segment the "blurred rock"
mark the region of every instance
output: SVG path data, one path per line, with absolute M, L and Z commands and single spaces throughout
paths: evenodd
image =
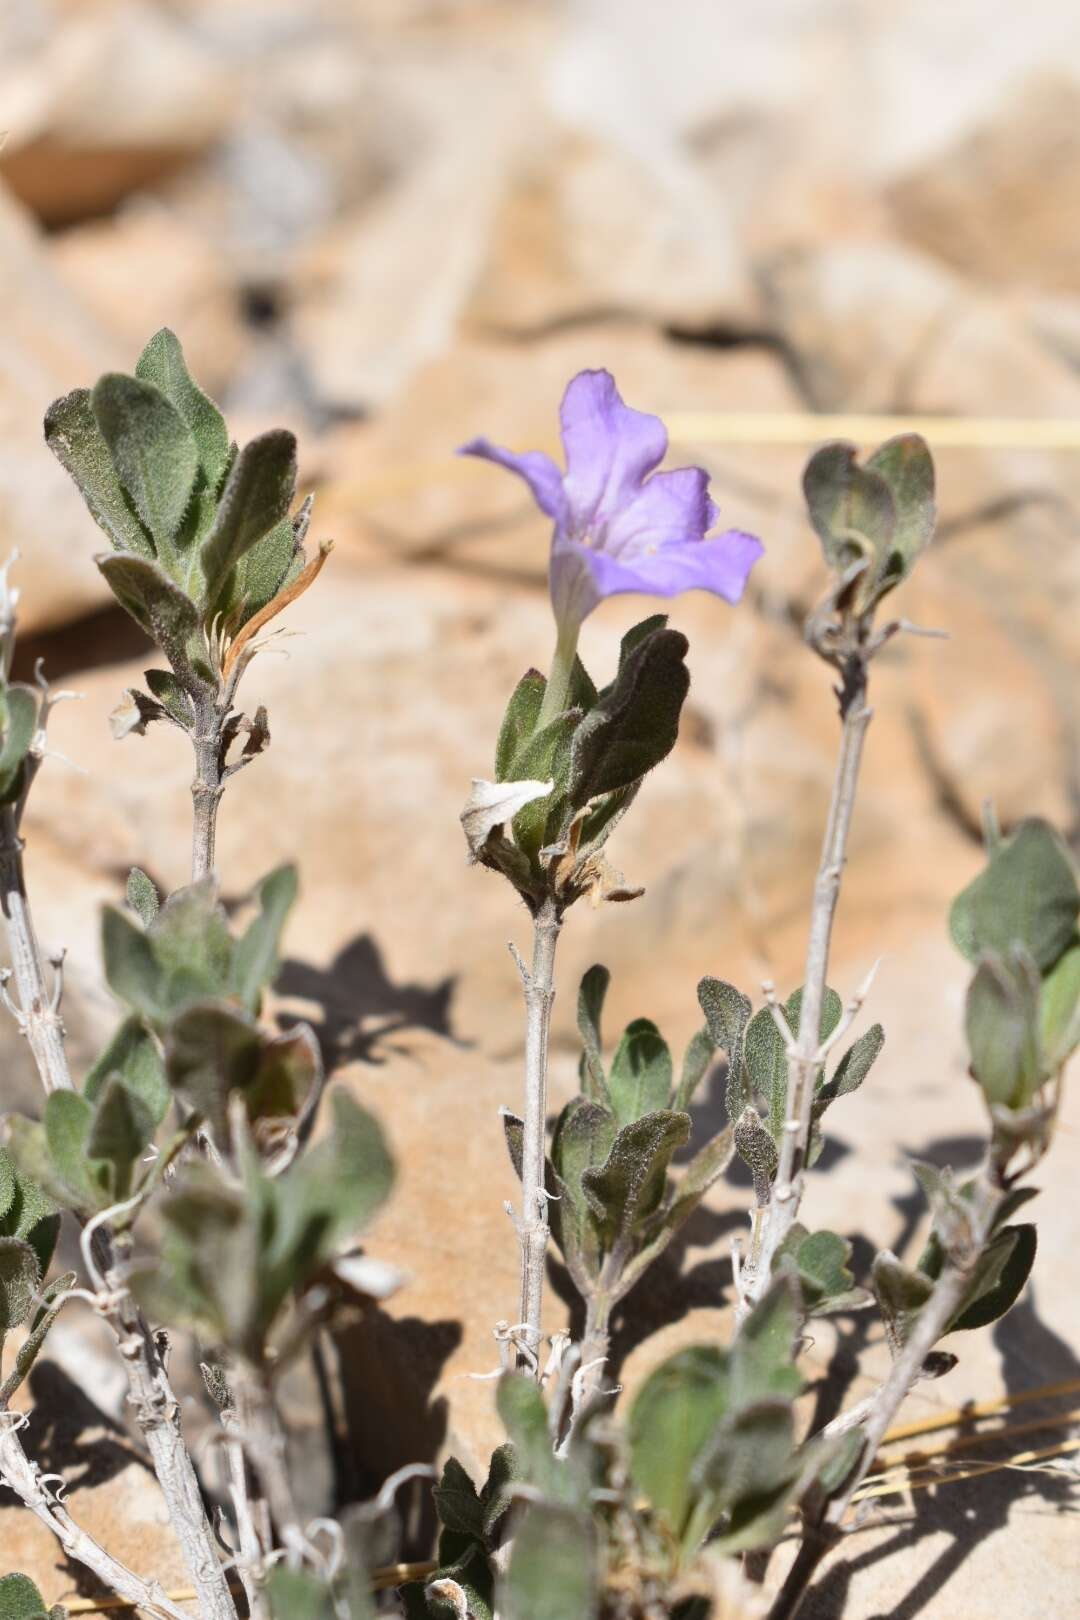
M 150 335 L 166 324 L 174 329 L 181 339 L 189 367 L 208 391 L 219 397 L 242 365 L 251 338 L 242 321 L 239 290 L 229 281 L 221 255 L 181 216 L 148 197 L 132 201 L 107 222 L 95 221 L 70 228 L 48 239 L 49 255 L 62 280 L 122 350 L 129 370 Z
M 22 1436 L 25 1452 L 46 1474 L 62 1473 L 68 1488 L 62 1499 L 77 1524 L 131 1570 L 171 1591 L 188 1588 L 189 1578 L 154 1475 L 123 1430 L 101 1414 L 87 1389 L 94 1367 L 85 1350 L 80 1375 L 74 1378 L 45 1352 L 13 1405 L 32 1414 Z M 0 1489 L 0 1565 L 5 1573 L 16 1569 L 34 1581 L 49 1605 L 101 1590 L 96 1581 L 66 1557 L 51 1531 Z
M 431 129 L 417 161 L 366 209 L 345 220 L 314 247 L 299 270 L 290 329 L 310 371 L 314 395 L 328 410 L 354 415 L 384 406 L 420 367 L 441 352 L 454 337 L 488 249 L 494 213 L 525 130 L 512 82 L 482 69 L 459 82 L 462 116 L 438 131 Z
M 1046 293 L 1080 292 L 1077 219 L 1080 214 L 1080 78 L 1047 72 L 1013 88 L 1003 102 L 994 106 L 979 126 L 889 187 L 887 195 L 897 230 L 907 241 L 982 282 L 998 286 L 1036 288 Z
M 24 49 L 9 52 L 0 66 L 0 99 L 10 139 L 0 162 L 0 171 L 15 194 L 45 223 L 59 225 L 109 211 L 126 195 L 178 169 L 204 151 L 224 129 L 230 112 L 227 75 L 193 32 L 162 9 L 139 0 L 116 0 L 84 14 L 66 15 L 61 26 L 23 36 Z
M 554 134 L 540 141 L 507 190 L 494 227 L 490 251 L 469 312 L 479 324 L 500 331 L 539 336 L 546 330 L 577 321 L 628 316 L 688 327 L 752 327 L 760 316 L 753 284 L 738 240 L 730 197 L 711 185 L 707 173 L 688 158 L 673 174 L 648 167 L 635 155 L 592 137 Z
M 0 294 L 5 316 L 0 333 L 0 562 L 18 545 L 23 555 L 17 575 L 22 598 L 19 621 L 27 631 L 58 623 L 98 606 L 110 596 L 91 558 L 104 545 L 69 479 L 44 446 L 41 423 L 48 404 L 59 395 L 93 382 L 100 373 L 130 359 L 111 343 L 62 282 L 51 265 L 46 244 L 24 211 L 0 188 Z

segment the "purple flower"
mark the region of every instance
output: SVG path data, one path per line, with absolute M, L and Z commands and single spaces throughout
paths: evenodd
M 668 447 L 667 431 L 659 418 L 626 407 L 609 372 L 582 371 L 568 384 L 559 415 L 567 469 L 565 473 L 543 452 L 511 453 L 480 438 L 462 447 L 461 452 L 494 461 L 525 478 L 540 508 L 554 520 L 550 581 L 555 616 L 561 630 L 579 625 L 605 597 L 629 592 L 668 597 L 693 589 L 705 589 L 733 603 L 741 598 L 750 570 L 764 550 L 757 538 L 735 528 L 710 537 L 719 513 L 708 493 L 706 472 L 696 467 L 656 473 Z

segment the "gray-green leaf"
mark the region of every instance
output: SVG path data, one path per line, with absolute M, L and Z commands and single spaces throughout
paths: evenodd
M 191 499 L 199 462 L 194 436 L 174 407 L 154 384 L 115 372 L 101 377 L 91 395 L 92 409 L 121 482 L 133 502 L 139 518 L 152 535 L 159 555 L 170 556 L 173 542 Z

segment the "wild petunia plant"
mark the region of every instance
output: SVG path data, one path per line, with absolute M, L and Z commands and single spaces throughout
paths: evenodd
M 648 774 L 672 749 L 690 678 L 684 664 L 689 643 L 659 615 L 643 620 L 623 638 L 618 668 L 611 683 L 598 690 L 576 653 L 582 622 L 603 598 L 630 592 L 670 597 L 698 587 L 736 603 L 763 548 L 757 538 L 734 529 L 710 538 L 718 516 L 701 468 L 656 472 L 667 451 L 667 432 L 659 418 L 628 408 L 607 371 L 584 371 L 568 384 L 560 411 L 566 473 L 540 451 L 517 455 L 476 439 L 462 450 L 506 467 L 526 480 L 542 510 L 554 520 L 549 581 L 557 637 L 548 678 L 530 669 L 510 699 L 496 747 L 495 782 L 476 780 L 462 816 L 471 858 L 506 875 L 535 918 L 532 967 L 515 953 L 525 990 L 527 1014 L 526 1080 L 523 1121 L 509 1125 L 522 1184 L 522 1211 L 517 1221 L 522 1257 L 521 1324 L 513 1331 L 521 1364 L 539 1368 L 543 1279 L 549 1229 L 544 1143 L 547 1053 L 555 949 L 566 908 L 584 893 L 613 902 L 631 899 L 641 891 L 628 888 L 603 858 L 603 847 Z M 664 1165 L 689 1132 L 686 1117 L 669 1111 L 664 1107 L 619 1121 L 635 1125 L 662 1185 Z M 653 1210 L 639 1205 L 623 1182 L 624 1144 L 615 1147 L 606 1219 L 631 1226 Z M 613 1147 L 613 1132 L 604 1145 L 575 1150 L 598 1166 Z
M 15 995 L 4 994 L 34 1053 L 46 1097 L 40 1122 L 13 1118 L 0 1170 L 0 1203 L 5 1209 L 0 1294 L 5 1329 L 29 1321 L 31 1330 L 0 1390 L 0 1479 L 55 1533 L 64 1551 L 122 1597 L 153 1614 L 183 1614 L 150 1573 L 130 1572 L 82 1530 L 22 1446 L 23 1419 L 9 1406 L 60 1307 L 85 1299 L 113 1327 L 134 1410 L 204 1617 L 231 1620 L 240 1612 L 225 1560 L 235 1567 L 242 1604 L 252 1616 L 269 1616 L 274 1581 L 339 1564 L 341 1529 L 328 1551 L 301 1520 L 285 1463 L 277 1395 L 280 1376 L 342 1305 L 363 1297 L 374 1275 L 354 1243 L 387 1195 L 394 1171 L 377 1122 L 342 1090 L 330 1094 L 331 1130 L 317 1120 L 324 1080 L 317 1042 L 304 1025 L 279 1035 L 259 1020 L 265 990 L 277 975 L 279 939 L 296 893 L 296 872 L 282 867 L 258 885 L 250 920 L 234 934 L 219 897 L 213 850 L 218 807 L 226 780 L 264 749 L 270 737 L 264 709 L 249 720 L 234 708 L 238 683 L 260 646 L 257 635 L 317 574 L 329 547 L 307 562 L 302 551 L 311 501 L 294 516 L 295 442 L 287 431 L 266 434 L 238 452 L 217 409 L 189 377 L 177 338 L 165 330 L 149 341 L 132 376 L 110 375 L 51 406 L 45 434 L 114 547 L 97 562 L 121 603 L 154 640 L 169 668 L 147 670 L 147 692 L 130 691 L 113 725 L 118 738 L 163 720 L 189 733 L 194 751 L 191 885 L 163 898 L 143 871 L 132 870 L 124 906 L 108 908 L 103 921 L 104 971 L 124 1017 L 89 1073 L 73 1076 L 64 1046 L 59 958 L 48 987 L 25 888 L 19 826 L 41 758 L 52 695 L 41 670 L 35 689 L 9 683 L 17 597 L 4 578 L 0 699 L 0 868 Z M 196 1331 L 207 1385 L 221 1420 L 230 1526 L 226 1540 L 209 1514 L 165 1367 L 169 1331 Z M 44 1281 L 61 1210 L 80 1224 L 83 1276 Z M 159 1217 L 160 1247 L 143 1238 L 143 1215 L 152 1203 Z M 20 1613 L 33 1611 L 24 1587 L 7 1587 Z
M 239 913 L 225 911 L 214 866 L 215 819 L 227 780 L 269 744 L 266 711 L 238 712 L 237 689 L 266 625 L 315 578 L 329 548 L 304 558 L 310 501 L 295 511 L 295 441 L 280 431 L 236 450 L 217 409 L 189 376 L 175 336 L 152 338 L 131 376 L 112 375 L 50 407 L 45 433 L 112 545 L 98 566 L 163 656 L 113 717 L 117 738 L 166 721 L 193 742 L 192 884 L 164 896 L 138 867 L 102 922 L 105 975 L 120 1008 L 117 1028 L 85 1075 L 71 1073 L 61 1015 L 61 957 L 47 980 L 26 890 L 20 831 L 56 694 L 39 668 L 33 687 L 10 681 L 18 594 L 0 578 L 0 880 L 11 963 L 0 988 L 33 1053 L 45 1095 L 40 1119 L 9 1118 L 0 1160 L 0 1480 L 54 1536 L 66 1556 L 130 1606 L 154 1616 L 270 1620 L 676 1620 L 790 1620 L 837 1540 L 885 1433 L 912 1385 L 954 1365 L 958 1335 L 996 1321 L 1020 1295 L 1035 1256 L 1035 1228 L 1014 1218 L 1035 1192 L 1023 1180 L 1051 1144 L 1066 1064 L 1080 1041 L 1080 888 L 1073 854 L 1041 819 L 1001 830 L 988 813 L 986 867 L 952 905 L 949 931 L 972 971 L 964 1018 L 972 1078 L 986 1100 L 986 1153 L 975 1171 L 912 1165 L 930 1207 L 930 1234 L 915 1261 L 882 1250 L 859 1276 L 848 1240 L 811 1224 L 813 1176 L 831 1108 L 869 1079 L 885 1045 L 880 1024 L 847 1040 L 870 983 L 843 997 L 828 983 L 830 945 L 870 712 L 866 699 L 873 658 L 908 622 L 878 615 L 933 536 L 935 475 L 925 444 L 909 434 L 860 461 L 850 445 L 826 445 L 807 466 L 805 498 L 833 580 L 805 629 L 810 648 L 835 671 L 841 740 L 799 987 L 751 996 L 711 974 L 696 986 L 703 1020 L 680 1063 L 648 1017 L 634 1018 L 611 1050 L 602 1030 L 608 970 L 593 966 L 578 990 L 579 1088 L 547 1132 L 546 1072 L 556 944 L 566 911 L 580 897 L 626 903 L 638 895 L 606 861 L 606 845 L 649 774 L 673 748 L 688 684 L 686 639 L 657 614 L 627 630 L 611 681 L 598 689 L 577 653 L 583 621 L 606 596 L 703 590 L 735 604 L 763 547 L 739 529 L 719 533 L 703 470 L 658 471 L 668 440 L 659 420 L 625 406 L 608 372 L 584 372 L 570 383 L 561 408 L 566 472 L 545 456 L 466 446 L 525 478 L 553 527 L 550 580 L 556 643 L 548 676 L 529 669 L 509 698 L 490 780 L 476 780 L 461 819 L 472 860 L 506 877 L 534 921 L 532 963 L 517 956 L 526 1001 L 524 1108 L 502 1113 L 505 1138 L 521 1181 L 519 1322 L 496 1326 L 505 1361 L 494 1398 L 506 1435 L 479 1482 L 451 1455 L 432 1492 L 440 1526 L 434 1559 L 376 1569 L 396 1554 L 392 1477 L 374 1501 L 308 1521 L 286 1443 L 285 1378 L 324 1327 L 395 1285 L 386 1268 L 356 1245 L 387 1197 L 395 1173 L 380 1125 L 342 1088 L 326 1089 L 317 1042 L 303 1024 L 281 1033 L 264 1018 L 298 874 L 288 865 L 265 876 Z M 134 1571 L 86 1532 L 32 1454 L 26 1418 L 11 1406 L 61 1309 L 87 1303 L 112 1327 L 133 1411 L 190 1574 L 190 1592 L 165 1593 L 156 1570 Z M 752 1171 L 752 1210 L 734 1254 L 729 1338 L 681 1348 L 626 1394 L 610 1387 L 611 1322 L 737 1152 Z M 806 1432 L 800 1359 L 813 1317 L 875 1309 L 892 1362 L 881 1386 L 816 1432 Z M 169 1338 L 191 1335 L 218 1429 L 195 1467 L 166 1365 Z M 583 1301 L 581 1342 L 544 1330 L 543 1291 L 551 1236 Z M 728 1122 L 684 1164 L 696 1091 L 713 1068 L 723 1073 Z M 24 1574 L 0 1571 L 0 1620 L 63 1620 Z M 782 1538 L 797 1550 L 769 1608 L 751 1585 Z M 63 1213 L 79 1230 L 80 1271 L 50 1275 Z

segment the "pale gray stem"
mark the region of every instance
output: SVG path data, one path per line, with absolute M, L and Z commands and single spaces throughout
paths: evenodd
M 965 1298 L 975 1268 L 991 1234 L 1004 1195 L 990 1168 L 985 1168 L 978 1181 L 967 1213 L 971 1228 L 962 1252 L 950 1254 L 927 1302 L 919 1312 L 909 1336 L 894 1361 L 889 1376 L 873 1397 L 852 1410 L 863 1418 L 863 1447 L 859 1462 L 838 1493 L 831 1498 L 817 1523 L 809 1526 L 802 1546 L 769 1615 L 769 1620 L 793 1620 L 821 1561 L 842 1535 L 841 1524 L 853 1498 L 872 1467 L 882 1441 L 907 1395 L 919 1378 L 923 1365 Z M 827 1432 L 836 1434 L 849 1425 L 836 1422 Z
M 247 1458 L 258 1480 L 283 1547 L 287 1568 L 301 1568 L 308 1546 L 294 1497 L 287 1467 L 286 1444 L 272 1388 L 265 1379 L 252 1375 L 237 1378 L 237 1394 L 240 1429 Z
M 196 882 L 210 874 L 214 870 L 215 859 L 217 814 L 224 789 L 222 762 L 222 738 L 223 714 L 214 702 L 209 699 L 196 704 L 196 727 L 192 739 L 195 757 L 195 771 L 191 789 L 193 805 L 192 881 Z
M 138 1306 L 125 1286 L 122 1269 L 113 1261 L 111 1234 L 103 1230 L 95 1236 L 108 1291 L 109 1306 L 105 1313 L 117 1339 L 128 1380 L 128 1400 L 145 1440 L 162 1493 L 205 1620 L 236 1620 L 236 1607 L 218 1556 L 216 1541 L 206 1513 L 196 1472 L 182 1435 L 180 1407 L 167 1376 L 160 1349 Z
M 172 1523 L 198 1594 L 204 1620 L 235 1620 L 236 1609 L 221 1567 L 193 1465 L 180 1432 L 179 1409 L 150 1329 L 120 1279 L 113 1277 L 117 1303 L 110 1319 L 119 1343 L 129 1383 L 129 1397 L 146 1440 Z M 65 1049 L 58 990 L 46 988 L 42 960 L 25 886 L 18 808 L 8 806 L 0 814 L 0 881 L 14 980 L 19 1000 L 16 1016 L 30 1044 L 45 1093 L 74 1089 Z M 111 1254 L 111 1234 L 103 1230 L 99 1237 L 105 1253 Z
M 534 942 L 531 970 L 521 965 L 526 1007 L 525 1094 L 522 1163 L 522 1214 L 517 1224 L 521 1253 L 521 1297 L 520 1318 L 532 1356 L 520 1356 L 518 1365 L 538 1371 L 542 1329 L 542 1297 L 549 1230 L 545 1184 L 547 1067 L 551 1010 L 554 999 L 554 959 L 562 920 L 556 902 L 546 899 L 534 918 Z
M 759 1238 L 743 1270 L 738 1315 L 744 1317 L 768 1287 L 774 1256 L 795 1221 L 799 1209 L 811 1129 L 815 1080 L 819 1066 L 820 1029 L 828 969 L 832 929 L 838 901 L 866 731 L 873 712 L 865 706 L 866 670 L 861 665 L 859 679 L 845 694 L 840 750 L 814 891 L 798 1033 L 788 1046 L 786 1116 L 770 1200 L 759 1229 Z
M 266 1552 L 256 1526 L 251 1502 L 249 1472 L 237 1413 L 232 1407 L 221 1411 L 221 1421 L 227 1435 L 226 1456 L 230 1495 L 233 1505 L 239 1543 L 236 1556 L 237 1569 L 247 1600 L 250 1620 L 268 1620 L 269 1610 L 264 1588 L 266 1569 L 264 1560 Z
M 15 1426 L 14 1413 L 0 1412 L 0 1479 L 57 1539 L 67 1556 L 90 1571 L 117 1596 L 152 1615 L 166 1617 L 170 1620 L 191 1620 L 186 1611 L 170 1601 L 158 1582 L 141 1578 L 107 1552 L 75 1522 L 65 1506 L 45 1490 L 39 1470 L 27 1457 Z
M 18 1001 L 16 1014 L 21 1031 L 26 1037 L 46 1093 L 74 1088 L 64 1045 L 64 1028 L 59 1009 L 59 998 L 45 983 L 42 960 L 25 886 L 22 843 L 16 806 L 6 805 L 0 812 L 0 898 L 7 930 L 12 973 Z
M 586 1320 L 580 1348 L 579 1371 L 574 1384 L 574 1409 L 575 1415 L 601 1387 L 610 1348 L 610 1317 L 614 1302 L 608 1293 L 597 1290 L 586 1302 Z

